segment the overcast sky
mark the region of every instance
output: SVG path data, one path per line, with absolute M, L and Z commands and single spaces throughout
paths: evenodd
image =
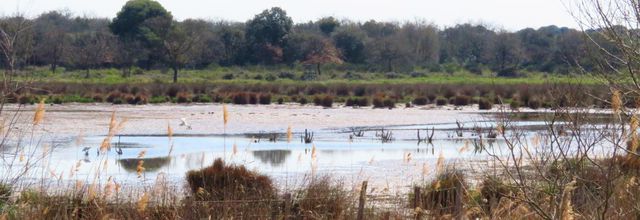
M 418 19 L 432 22 L 442 27 L 468 22 L 479 22 L 491 24 L 495 27 L 515 30 L 530 27 L 534 28 L 551 25 L 578 27 L 563 4 L 563 0 L 391 0 L 376 0 L 318 0 L 312 1 L 294 0 L 160 0 L 158 1 L 179 20 L 187 18 L 221 19 L 236 21 L 246 21 L 264 9 L 276 6 L 283 8 L 297 22 L 305 22 L 327 16 L 362 21 L 373 19 L 381 21 L 412 21 Z M 102 17 L 114 17 L 127 0 L 0 0 L 0 14 L 9 15 L 18 10 L 30 16 L 34 16 L 46 11 L 61 9 L 67 9 L 78 15 L 84 15 Z

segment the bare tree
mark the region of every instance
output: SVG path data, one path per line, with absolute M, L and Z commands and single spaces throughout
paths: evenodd
M 78 67 L 86 71 L 85 79 L 90 77 L 90 70 L 97 67 L 101 64 L 111 62 L 112 58 L 112 53 L 110 52 L 115 41 L 115 37 L 107 32 L 97 32 L 93 33 L 80 33 L 76 34 L 72 37 L 73 53 L 71 57 L 73 63 Z
M 178 23 L 174 23 L 169 31 L 167 35 L 163 40 L 163 44 L 166 55 L 167 60 L 169 64 L 173 71 L 173 82 L 177 84 L 178 78 L 178 72 L 181 67 L 187 62 L 189 58 L 188 56 L 193 49 L 196 44 L 200 41 L 201 37 L 196 29 L 188 29 L 184 27 Z
M 13 78 L 16 74 L 16 71 L 18 67 L 26 58 L 31 49 L 31 39 L 32 35 L 31 24 L 29 20 L 18 14 L 18 15 L 11 17 L 0 18 L 0 52 L 3 57 L 5 69 L 2 76 L 2 90 L 0 96 L 0 113 L 1 113 L 9 95 L 20 88 Z

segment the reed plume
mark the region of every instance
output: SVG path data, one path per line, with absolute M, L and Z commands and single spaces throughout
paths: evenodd
M 4 134 L 5 128 L 5 122 L 4 118 L 0 117 L 0 135 Z
M 145 170 L 144 166 L 142 165 L 144 165 L 144 161 L 143 160 L 139 160 L 138 163 L 136 170 L 138 177 L 138 178 L 142 178 L 143 174 Z
M 611 107 L 615 114 L 617 114 L 621 112 L 623 104 L 622 102 L 621 95 L 619 90 L 615 90 L 612 92 L 611 103 Z
M 33 120 L 33 124 L 34 126 L 40 124 L 42 121 L 44 117 L 45 109 L 45 99 L 41 99 L 36 108 L 36 109 Z
M 441 151 L 437 160 L 436 167 L 436 172 L 439 174 L 443 172 L 444 170 L 444 159 L 443 152 Z
M 109 131 L 107 135 L 103 140 L 100 146 L 100 151 L 103 152 L 108 151 L 106 150 L 110 149 L 111 144 L 111 140 L 116 134 L 119 130 L 123 129 L 127 121 L 127 118 L 125 118 L 119 123 L 117 123 L 116 118 L 115 111 L 113 111 L 111 117 L 109 125 Z
M 423 176 L 427 176 L 429 173 L 429 167 L 427 163 L 423 163 L 422 170 L 422 174 Z
M 632 115 L 630 122 L 631 140 L 630 149 L 629 149 L 632 153 L 636 153 L 638 149 L 639 140 L 638 139 L 637 130 L 639 126 L 639 122 L 637 117 L 634 115 L 633 117 Z
M 111 195 L 113 190 L 114 190 L 115 185 L 114 184 L 111 176 L 110 176 L 107 181 L 107 183 L 104 188 L 104 191 L 103 198 L 105 198 L 105 199 Z
M 149 197 L 148 193 L 145 192 L 138 201 L 137 204 L 137 211 L 141 213 L 145 212 L 146 209 L 149 201 Z
M 235 142 L 233 145 L 232 154 L 235 156 L 236 155 L 238 151 L 237 145 Z
M 224 103 L 223 106 L 223 120 L 225 128 L 228 123 L 229 115 L 227 107 Z
M 459 150 L 458 149 L 459 153 L 463 153 L 467 151 L 469 148 L 469 142 L 467 139 L 464 143 L 463 148 L 462 146 Z
M 145 156 L 146 152 L 146 150 L 141 150 L 143 151 L 140 151 L 137 157 L 139 158 L 143 158 Z
M 117 124 L 116 119 L 116 113 L 115 109 L 112 113 L 110 120 L 109 127 L 109 133 L 110 133 L 115 129 Z
M 405 158 L 405 163 L 410 163 L 412 159 L 411 154 L 412 153 L 408 153 L 406 154 L 404 160 Z
M 563 191 L 562 197 L 561 210 L 561 215 L 560 219 L 565 220 L 573 220 L 574 218 L 574 213 L 575 215 L 571 202 L 571 196 L 572 192 L 576 187 L 576 181 L 574 178 L 574 180 L 566 185 Z
M 312 160 L 316 160 L 317 156 L 316 151 L 316 147 L 314 143 L 312 146 L 312 151 L 311 156 Z

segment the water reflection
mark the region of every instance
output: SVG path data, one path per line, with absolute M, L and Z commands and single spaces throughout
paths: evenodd
M 171 161 L 171 157 L 160 157 L 156 158 L 147 158 L 141 159 L 137 158 L 125 159 L 120 159 L 116 161 L 127 171 L 130 172 L 137 172 L 138 163 L 142 160 L 143 162 L 143 166 L 146 172 L 147 171 L 152 172 L 157 171 L 164 167 L 169 165 Z
M 270 166 L 276 167 L 281 166 L 291 154 L 291 150 L 261 150 L 257 151 L 252 151 L 253 156 L 259 159 L 262 163 L 272 165 Z

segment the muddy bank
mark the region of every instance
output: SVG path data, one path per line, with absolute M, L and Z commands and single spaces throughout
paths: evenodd
M 216 104 L 204 104 L 182 105 L 170 104 L 133 106 L 129 105 L 91 104 L 46 105 L 46 111 L 42 128 L 50 135 L 58 137 L 67 137 L 81 134 L 86 136 L 105 135 L 108 131 L 108 126 L 112 112 L 116 112 L 117 119 L 127 118 L 127 122 L 120 134 L 127 135 L 161 135 L 167 133 L 167 125 L 170 124 L 175 134 L 238 134 L 258 132 L 284 132 L 290 124 L 295 132 L 301 132 L 305 129 L 316 130 L 331 129 L 361 126 L 378 126 L 447 123 L 453 123 L 457 120 L 463 121 L 478 120 L 488 117 L 473 113 L 486 112 L 477 110 L 477 107 L 471 106 L 456 110 L 452 107 L 437 107 L 433 106 L 409 108 L 383 109 L 341 107 L 327 108 L 312 106 L 303 106 L 296 104 L 274 105 L 228 105 L 229 121 L 225 129 L 222 117 L 222 105 Z M 35 105 L 10 105 L 5 108 L 4 118 L 9 118 L 12 112 L 20 111 L 17 129 L 27 129 L 32 121 Z M 191 127 L 180 126 L 183 117 Z

